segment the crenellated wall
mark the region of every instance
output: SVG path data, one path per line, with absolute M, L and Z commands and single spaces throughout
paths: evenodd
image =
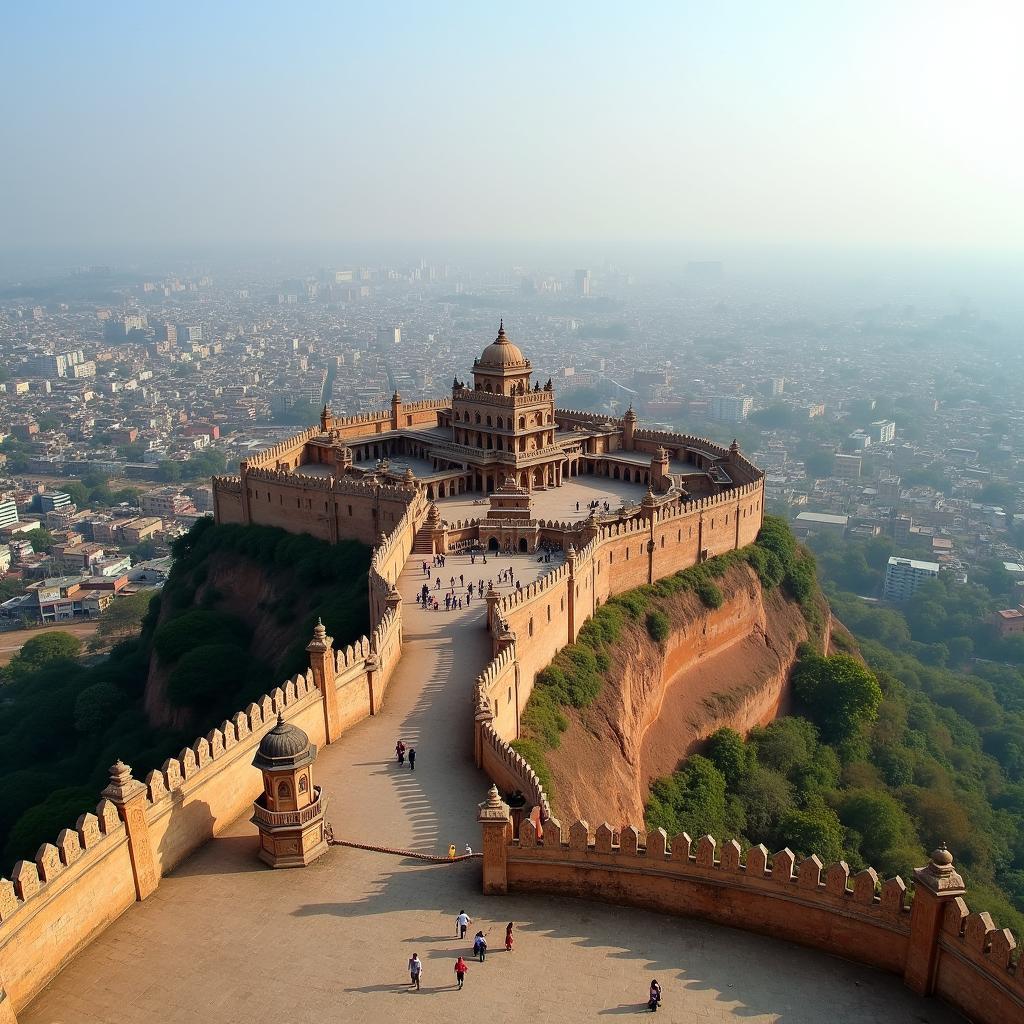
M 693 842 L 684 832 L 670 840 L 662 829 L 646 833 L 630 826 L 617 831 L 606 822 L 594 830 L 582 819 L 565 829 L 553 818 L 538 829 L 534 819 L 524 816 L 514 839 L 512 816 L 493 787 L 478 817 L 483 829 L 483 887 L 488 893 L 548 893 L 573 896 L 701 918 L 802 944 L 902 976 L 906 984 L 921 995 L 937 994 L 981 1024 L 1008 1024 L 1024 1019 L 1024 964 L 1014 959 L 1015 941 L 1008 929 L 996 929 L 988 913 L 968 913 L 962 882 L 944 848 L 935 852 L 928 866 L 916 870 L 912 895 L 899 877 L 882 882 L 869 867 L 853 875 L 844 861 L 826 866 L 814 855 L 799 860 L 786 848 L 770 857 L 765 846 L 753 846 L 744 854 L 736 840 L 719 845 L 710 835 Z
M 196 849 L 245 813 L 262 789 L 262 778 L 251 764 L 258 744 L 280 715 L 303 730 L 318 746 L 331 742 L 357 722 L 379 710 L 401 651 L 401 606 L 384 608 L 371 635 L 337 651 L 319 624 L 309 646 L 311 666 L 202 736 L 137 783 L 126 766 L 116 764 L 96 813 L 81 816 L 74 829 L 63 829 L 54 843 L 41 846 L 33 862 L 18 861 L 9 880 L 0 878 L 0 961 L 8 1005 L 20 1010 L 73 956 L 138 899 L 145 899 L 159 884 L 160 878 Z

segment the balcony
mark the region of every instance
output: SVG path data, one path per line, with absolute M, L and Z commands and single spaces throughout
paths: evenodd
M 305 825 L 322 814 L 326 802 L 322 797 L 321 786 L 314 786 L 314 800 L 310 805 L 299 810 L 276 812 L 263 807 L 259 801 L 263 799 L 263 795 L 254 802 L 254 814 L 251 821 L 259 827 L 269 828 L 298 827 Z

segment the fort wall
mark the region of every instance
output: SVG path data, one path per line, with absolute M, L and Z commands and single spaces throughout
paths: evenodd
M 744 854 L 736 840 L 719 844 L 709 835 L 694 842 L 684 833 L 670 839 L 661 828 L 648 833 L 629 826 L 617 831 L 605 822 L 595 829 L 581 819 L 566 829 L 554 818 L 538 828 L 534 818 L 523 816 L 515 838 L 510 811 L 493 788 L 478 817 L 483 827 L 483 886 L 488 893 L 528 892 L 567 895 L 695 917 L 796 942 L 900 976 L 919 995 L 938 995 L 981 1024 L 1004 1024 L 1024 1018 L 1024 965 L 1015 954 L 1015 940 L 1007 929 L 997 929 L 987 913 L 969 913 L 961 881 L 946 850 L 935 851 L 929 866 L 916 870 L 912 894 L 899 877 L 882 882 L 871 867 L 853 874 L 843 861 L 826 866 L 814 855 L 799 860 L 786 848 L 770 856 L 765 846 L 753 846 Z
M 63 829 L 54 842 L 41 845 L 34 861 L 18 861 L 9 879 L 0 879 L 0 960 L 6 1008 L 23 1008 L 72 957 L 137 900 L 146 898 L 159 884 L 159 878 L 245 813 L 262 789 L 262 778 L 251 762 L 261 739 L 275 724 L 279 714 L 306 732 L 313 744 L 328 744 L 357 722 L 380 709 L 391 675 L 401 655 L 401 606 L 385 608 L 372 633 L 337 652 L 320 625 L 310 646 L 311 667 L 241 710 L 137 782 L 120 762 L 112 769 L 111 782 L 94 814 L 81 815 L 74 828 Z

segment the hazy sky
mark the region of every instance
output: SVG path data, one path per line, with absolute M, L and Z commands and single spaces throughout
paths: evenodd
M 1024 236 L 1024 3 L 948 0 L 926 2 L 690 3 L 288 3 L 12 2 L 0 11 L 0 247 L 317 243 L 339 241 L 615 240 L 1019 250 Z

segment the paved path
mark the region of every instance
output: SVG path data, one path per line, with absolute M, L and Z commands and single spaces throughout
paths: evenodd
M 649 979 L 659 977 L 666 995 L 662 1020 L 866 1024 L 952 1024 L 960 1018 L 939 1003 L 916 999 L 895 979 L 784 943 L 690 920 L 552 897 L 482 897 L 479 861 L 440 865 L 337 847 L 305 870 L 269 871 L 256 860 L 254 831 L 245 816 L 169 875 L 147 901 L 135 905 L 67 967 L 18 1019 L 24 1024 L 252 1024 L 253 1020 L 320 1022 L 389 1020 L 408 1024 L 452 1020 L 588 1022 L 605 1015 L 642 1013 Z M 425 612 L 412 602 L 422 579 L 415 554 L 402 579 L 406 648 L 380 714 L 361 723 L 321 753 L 315 770 L 330 799 L 328 817 L 341 837 L 430 851 L 480 843 L 474 813 L 488 786 L 471 758 L 471 686 L 489 652 L 481 603 L 457 613 Z M 468 945 L 453 938 L 455 915 L 463 908 L 486 930 L 495 950 L 484 964 L 471 963 L 465 990 L 455 991 L 452 965 Z M 392 752 L 398 735 L 417 748 L 416 772 L 396 766 Z M 409 991 L 404 966 L 414 950 L 425 963 L 422 992 Z M 484 566 L 467 569 L 468 558 L 449 559 L 445 577 L 480 573 Z M 506 921 L 517 923 L 518 943 L 512 954 L 500 949 Z M 511 560 L 525 582 L 541 567 L 524 557 Z M 492 558 L 486 568 L 493 573 L 511 562 Z

